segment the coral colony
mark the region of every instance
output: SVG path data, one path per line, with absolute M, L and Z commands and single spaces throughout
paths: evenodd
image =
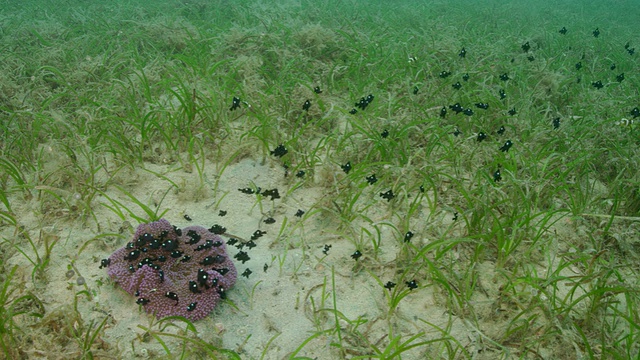
M 139 225 L 132 241 L 116 251 L 107 259 L 102 260 L 101 267 L 108 267 L 108 275 L 127 292 L 136 297 L 136 303 L 142 306 L 147 312 L 160 318 L 170 316 L 183 316 L 193 321 L 206 317 L 215 307 L 219 300 L 225 296 L 225 292 L 235 284 L 237 277 L 237 271 L 227 252 L 224 240 L 210 229 L 199 226 L 191 226 L 180 229 L 171 225 L 165 218 L 158 221 Z

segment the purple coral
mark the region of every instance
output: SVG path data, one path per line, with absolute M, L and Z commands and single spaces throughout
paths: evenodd
M 102 261 L 103 266 L 108 266 L 108 275 L 127 292 L 137 298 L 136 302 L 144 307 L 146 311 L 160 318 L 168 316 L 182 316 L 192 320 L 202 319 L 210 313 L 227 290 L 235 284 L 237 277 L 237 271 L 226 251 L 226 246 L 223 238 L 200 226 L 190 226 L 179 230 L 164 219 L 158 221 L 139 225 L 132 241 L 114 252 L 109 258 Z

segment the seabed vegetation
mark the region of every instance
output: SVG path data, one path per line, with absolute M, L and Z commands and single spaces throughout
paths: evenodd
M 219 358 L 232 359 L 637 359 L 640 355 L 640 195 L 639 76 L 640 22 L 633 1 L 581 2 L 278 0 L 76 1 L 1 1 L 0 31 L 0 358 L 17 359 Z M 110 281 L 100 262 L 129 241 L 137 224 L 164 218 L 179 224 L 220 225 L 237 238 L 238 282 L 210 317 L 196 322 L 179 317 L 155 319 Z

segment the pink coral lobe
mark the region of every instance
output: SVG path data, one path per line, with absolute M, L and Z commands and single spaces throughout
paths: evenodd
M 225 241 L 219 236 L 200 226 L 191 226 L 181 229 L 174 228 L 165 218 L 158 221 L 139 225 L 132 241 L 112 254 L 108 260 L 108 275 L 128 293 L 137 298 L 137 303 L 142 305 L 146 311 L 160 318 L 170 316 L 182 316 L 192 320 L 198 320 L 207 316 L 215 307 L 226 291 L 234 285 L 237 278 L 237 271 L 231 259 L 227 253 Z

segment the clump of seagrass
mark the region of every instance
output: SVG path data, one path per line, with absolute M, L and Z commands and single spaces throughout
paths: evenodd
M 225 241 L 210 230 L 200 226 L 191 226 L 180 229 L 171 225 L 165 218 L 158 221 L 139 225 L 132 241 L 116 251 L 107 259 L 103 259 L 100 267 L 108 267 L 108 275 L 127 292 L 137 298 L 136 303 L 143 306 L 146 311 L 160 318 L 170 316 L 182 316 L 192 320 L 202 319 L 212 311 L 228 289 L 235 284 L 237 277 L 236 268 L 227 253 Z

